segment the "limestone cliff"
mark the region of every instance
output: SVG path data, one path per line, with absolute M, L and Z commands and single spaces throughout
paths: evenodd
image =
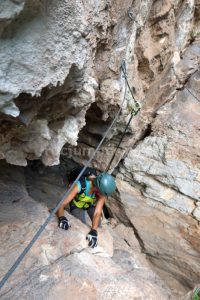
M 122 61 L 126 61 L 128 79 L 133 95 L 142 105 L 141 111 L 132 121 L 111 168 L 117 178 L 118 191 L 114 197 L 108 201 L 108 209 L 111 216 L 130 228 L 138 239 L 141 251 L 148 257 L 156 271 L 176 295 L 180 296 L 200 282 L 200 160 L 199 156 L 200 120 L 200 0 L 126 0 L 122 1 L 106 0 L 65 0 L 1 0 L 0 5 L 0 158 L 13 165 L 26 166 L 30 161 L 41 160 L 45 166 L 59 165 L 60 159 L 68 163 L 70 158 L 77 162 L 84 163 L 97 145 L 117 112 L 125 94 L 125 81 L 120 68 Z M 133 101 L 131 94 L 127 91 L 123 108 L 118 120 L 92 164 L 100 170 L 105 169 L 121 136 L 129 117 Z M 38 193 L 31 196 L 37 201 Z M 1 199 L 5 206 L 5 196 Z M 93 299 L 103 299 L 101 295 Z M 2 177 L 3 190 L 5 177 Z

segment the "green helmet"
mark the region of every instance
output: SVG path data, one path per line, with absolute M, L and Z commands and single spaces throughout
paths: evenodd
M 96 177 L 94 178 L 93 183 L 98 189 L 102 195 L 108 196 L 112 194 L 115 190 L 116 189 L 116 185 L 114 177 L 107 173 L 101 173 Z

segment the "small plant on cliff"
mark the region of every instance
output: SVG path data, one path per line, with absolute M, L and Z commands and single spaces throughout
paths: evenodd
M 192 31 L 190 33 L 190 41 L 191 43 L 195 41 L 196 38 L 200 37 L 200 32 L 196 32 Z
M 193 295 L 192 296 L 192 300 L 200 300 L 200 288 L 196 288 Z

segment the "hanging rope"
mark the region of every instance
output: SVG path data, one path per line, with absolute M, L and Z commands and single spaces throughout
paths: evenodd
M 118 143 L 114 153 L 113 154 L 113 155 L 107 167 L 106 172 L 108 172 L 111 166 L 116 154 L 125 135 L 130 124 L 132 119 L 136 114 L 135 115 L 135 110 L 131 112 L 131 115 L 128 122 L 122 135 L 120 139 L 119 143 Z
M 41 226 L 27 246 L 19 256 L 16 260 L 14 264 L 12 266 L 4 276 L 2 280 L 0 282 L 0 290 L 14 272 L 26 255 L 40 236 L 50 221 L 66 198 L 70 193 L 77 182 L 91 162 L 100 148 L 111 129 L 116 122 L 124 104 L 126 96 L 126 91 L 127 89 L 125 84 L 125 90 L 123 99 L 120 107 L 115 117 L 102 138 L 91 157 L 90 158 L 86 163 L 85 166 L 80 173 L 69 189 L 65 192 L 55 207 L 45 221 Z
M 135 103 L 138 103 L 135 98 L 129 84 L 127 76 L 126 64 L 125 60 L 123 60 L 121 65 L 121 69 L 123 73 L 123 75 L 125 79 L 126 83 L 128 87 L 132 97 Z
M 186 87 L 185 88 L 196 100 L 200 102 L 200 99 L 195 95 Z
M 123 60 L 121 67 L 125 81 L 128 87 L 134 101 L 134 104 L 132 106 L 131 115 L 128 122 L 118 143 L 114 153 L 113 154 L 109 163 L 107 167 L 106 172 L 108 172 L 111 166 L 116 154 L 125 135 L 133 117 L 136 116 L 139 111 L 140 111 L 141 107 L 140 103 L 135 100 L 137 99 L 135 99 L 129 84 L 127 76 L 126 65 L 125 60 Z

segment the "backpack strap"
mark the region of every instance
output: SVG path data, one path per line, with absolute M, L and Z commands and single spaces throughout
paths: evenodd
M 79 180 L 81 187 L 81 189 L 79 193 L 77 194 L 79 195 L 84 193 L 86 189 L 86 177 L 82 177 L 84 178 L 80 178 Z

